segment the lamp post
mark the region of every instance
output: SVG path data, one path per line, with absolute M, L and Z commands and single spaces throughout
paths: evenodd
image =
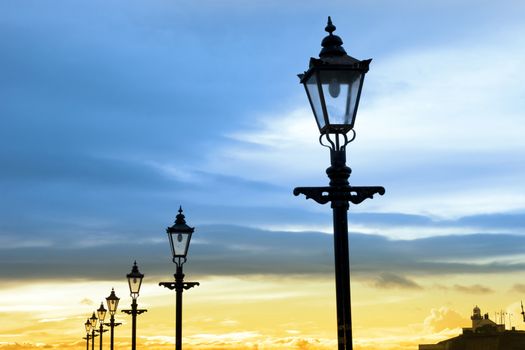
M 121 299 L 116 296 L 113 287 L 111 293 L 106 299 L 109 313 L 110 313 L 110 321 L 109 323 L 105 323 L 105 325 L 110 327 L 110 350 L 114 350 L 114 327 L 121 325 L 121 323 L 116 323 L 115 320 L 114 316 L 116 312 L 119 300 Z
M 127 274 L 127 277 L 130 290 L 130 295 L 132 298 L 132 309 L 122 310 L 124 313 L 132 315 L 132 350 L 136 350 L 136 316 L 148 311 L 145 309 L 138 309 L 137 300 L 144 275 L 139 272 L 138 267 L 135 260 L 131 273 Z
M 92 337 L 92 350 L 94 350 L 94 342 L 96 326 L 98 320 L 96 316 L 94 311 L 93 314 L 91 318 L 89 320 L 91 325 Z
M 350 202 L 356 205 L 376 194 L 384 195 L 385 189 L 379 186 L 367 187 L 350 186 L 348 180 L 351 170 L 346 164 L 346 147 L 355 137 L 354 124 L 365 74 L 368 70 L 371 59 L 360 61 L 348 55 L 342 46 L 341 38 L 333 34 L 336 28 L 329 17 L 325 30 L 330 34 L 322 40 L 322 49 L 318 58 L 311 58 L 308 70 L 299 76 L 301 82 L 304 86 L 320 132 L 319 143 L 330 149 L 331 165 L 326 171 L 330 181 L 329 186 L 321 187 L 298 187 L 294 189 L 294 195 L 302 194 L 320 204 L 331 203 L 333 214 L 335 272 L 337 314 L 338 350 L 352 350 L 350 288 L 350 281 L 347 214 Z
M 174 225 L 166 229 L 168 236 L 172 254 L 172 260 L 176 265 L 175 282 L 160 282 L 159 285 L 176 291 L 176 333 L 175 350 L 182 350 L 182 295 L 183 291 L 199 285 L 199 282 L 184 282 L 183 265 L 187 260 L 187 255 L 192 235 L 194 231 L 194 227 L 189 227 L 186 223 L 182 208 L 180 206 Z
M 103 332 L 104 332 L 108 331 L 103 329 L 104 321 L 106 314 L 107 310 L 104 307 L 102 301 L 98 310 L 97 308 L 97 313 L 99 321 L 100 321 L 99 326 L 99 330 L 98 330 L 100 337 L 100 350 L 102 350 L 103 346 Z
M 86 350 L 89 350 L 89 343 L 91 328 L 91 323 L 89 317 L 84 325 L 86 332 Z

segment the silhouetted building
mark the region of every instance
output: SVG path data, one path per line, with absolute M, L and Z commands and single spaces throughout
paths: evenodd
M 478 333 L 499 333 L 505 331 L 505 324 L 497 324 L 493 321 L 489 319 L 489 316 L 487 312 L 482 318 L 480 309 L 477 305 L 473 310 L 473 315 L 471 316 L 472 324 L 472 328 L 463 328 L 463 333 L 467 332 Z
M 423 344 L 419 345 L 419 350 L 525 350 L 525 331 L 517 331 L 513 326 L 512 330 L 506 330 L 504 324 L 499 324 L 489 319 L 488 313 L 481 316 L 481 310 L 477 305 L 473 310 L 473 314 L 471 317 L 472 323 L 472 327 L 468 328 L 463 328 L 463 334 L 440 342 L 436 344 Z

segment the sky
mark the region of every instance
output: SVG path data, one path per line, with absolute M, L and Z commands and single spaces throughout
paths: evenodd
M 195 232 L 185 268 L 186 281 L 199 281 L 201 285 L 184 293 L 184 344 L 187 349 L 334 349 L 336 342 L 335 298 L 331 209 L 292 194 L 294 186 L 327 186 L 328 150 L 318 144 L 318 131 L 304 91 L 297 77 L 319 53 L 327 19 L 330 15 L 347 52 L 356 59 L 373 59 L 366 77 L 355 126 L 357 137 L 346 150 L 352 186 L 385 186 L 386 194 L 350 208 L 349 219 L 353 331 L 355 350 L 407 350 L 455 336 L 470 325 L 471 310 L 477 305 L 497 322 L 504 314 L 506 326 L 525 330 L 519 303 L 525 293 L 525 137 L 525 72 L 525 3 L 517 0 L 489 1 L 367 1 L 127 0 L 1 0 L 0 11 L 0 350 L 53 348 L 82 350 L 86 347 L 83 323 L 114 288 L 121 300 L 119 309 L 128 308 L 131 302 L 125 277 L 135 260 L 146 277 L 138 301 L 148 312 L 139 316 L 138 346 L 161 350 L 174 348 L 175 295 L 157 284 L 174 278 L 165 227 L 172 225 L 180 205 Z M 121 312 L 117 313 L 116 348 L 130 347 L 130 318 Z

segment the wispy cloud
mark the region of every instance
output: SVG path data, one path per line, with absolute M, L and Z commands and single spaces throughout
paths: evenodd
M 395 287 L 418 288 L 417 276 L 464 273 L 489 273 L 519 271 L 525 269 L 525 257 L 520 249 L 525 243 L 525 235 L 499 234 L 481 234 L 453 235 L 407 240 L 397 240 L 377 235 L 350 233 L 350 256 L 353 274 L 359 279 L 372 275 L 379 276 L 374 282 L 377 287 Z M 333 273 L 333 235 L 317 232 L 301 232 L 271 231 L 247 227 L 226 225 L 204 225 L 198 227 L 195 234 L 198 243 L 190 247 L 191 268 L 195 273 L 203 275 L 245 275 L 318 274 Z M 62 278 L 67 277 L 112 279 L 128 269 L 135 258 L 149 275 L 163 275 L 169 268 L 169 251 L 167 239 L 161 240 L 142 240 L 139 245 L 132 242 L 108 241 L 100 244 L 95 248 L 81 245 L 57 244 L 49 247 L 4 249 L 2 254 L 5 268 L 0 272 L 0 276 L 7 279 Z M 479 286 L 472 286 L 473 290 L 489 292 Z M 92 262 L 88 266 L 83 262 L 88 261 Z
M 405 277 L 392 273 L 383 273 L 378 277 L 376 278 L 372 285 L 377 288 L 390 289 L 390 288 L 413 289 L 422 289 L 422 287 L 413 281 Z
M 495 293 L 493 292 L 495 291 L 488 287 L 479 284 L 467 286 L 465 285 L 459 285 L 457 284 L 453 286 L 454 291 L 455 290 L 463 293 L 474 294 L 486 294 Z
M 525 284 L 518 283 L 513 285 L 511 290 L 515 292 L 521 293 L 525 293 Z

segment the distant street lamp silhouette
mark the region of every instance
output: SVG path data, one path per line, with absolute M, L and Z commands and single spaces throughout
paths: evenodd
M 98 318 L 100 322 L 99 323 L 99 330 L 98 330 L 100 338 L 100 350 L 102 350 L 103 346 L 103 332 L 104 332 L 108 331 L 103 329 L 104 321 L 106 314 L 107 310 L 104 307 L 102 302 L 98 310 L 97 311 Z
M 351 170 L 346 164 L 346 147 L 355 137 L 354 124 L 365 74 L 368 70 L 371 59 L 360 61 L 348 55 L 342 46 L 341 38 L 333 34 L 336 28 L 329 17 L 325 30 L 330 34 L 323 39 L 320 58 L 310 58 L 309 70 L 299 75 L 300 81 L 304 86 L 320 132 L 319 143 L 330 149 L 331 165 L 326 171 L 330 181 L 329 186 L 321 187 L 298 187 L 294 189 L 294 195 L 304 194 L 307 199 L 311 198 L 321 205 L 330 202 L 333 212 L 334 246 L 338 339 L 338 350 L 352 350 L 352 343 L 348 231 L 347 212 L 349 208 L 349 203 L 358 204 L 376 194 L 384 195 L 385 190 L 382 186 L 360 187 L 350 186 L 348 180 Z
M 184 282 L 183 265 L 187 260 L 186 258 L 194 228 L 187 225 L 183 213 L 181 206 L 174 225 L 166 229 L 172 253 L 172 260 L 176 265 L 175 282 L 160 282 L 159 285 L 176 291 L 176 335 L 175 340 L 176 350 L 182 350 L 182 295 L 183 291 L 199 285 L 199 282 Z
M 120 298 L 118 298 L 115 294 L 114 289 L 112 289 L 111 293 L 106 299 L 107 304 L 109 313 L 110 313 L 110 321 L 109 323 L 105 323 L 105 325 L 110 327 L 110 349 L 113 350 L 114 348 L 114 327 L 121 325 L 121 323 L 116 323 L 115 320 L 114 315 L 115 315 Z
M 89 320 L 91 325 L 92 335 L 92 350 L 94 350 L 94 344 L 95 332 L 98 319 L 97 318 L 95 315 L 95 312 L 93 312 L 93 314 L 91 318 Z
M 136 316 L 148 311 L 145 309 L 138 309 L 137 300 L 144 275 L 139 272 L 138 267 L 136 261 L 135 261 L 131 272 L 125 276 L 127 276 L 130 291 L 130 295 L 132 298 L 132 309 L 122 310 L 124 313 L 132 315 L 132 350 L 136 350 Z
M 89 340 L 91 336 L 90 337 L 91 327 L 91 323 L 89 317 L 84 325 L 86 332 L 86 350 L 89 350 Z

